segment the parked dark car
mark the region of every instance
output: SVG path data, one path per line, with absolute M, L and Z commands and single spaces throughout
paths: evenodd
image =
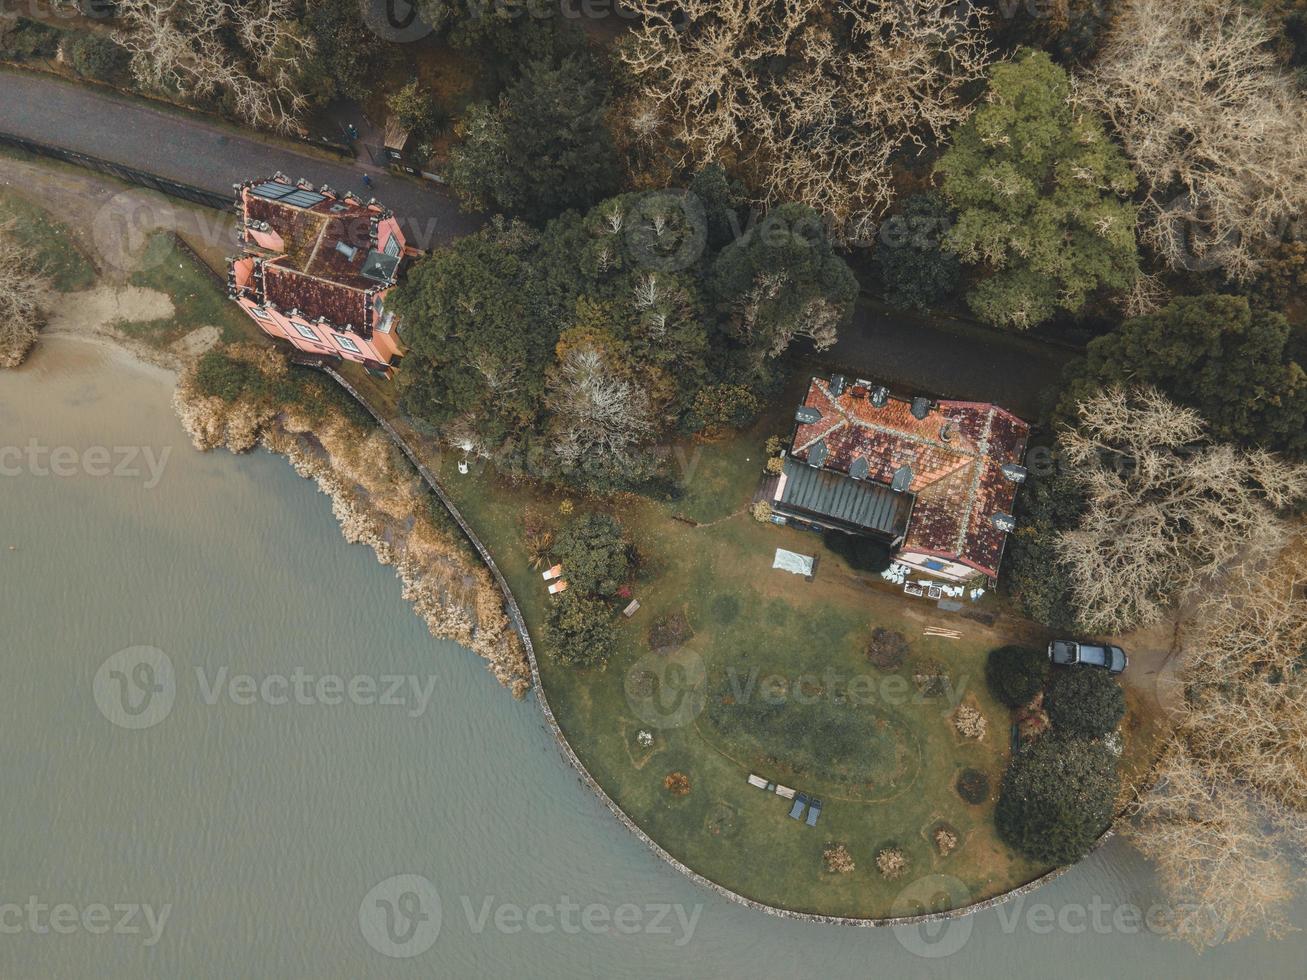
M 1058 665 L 1082 665 L 1103 668 L 1114 674 L 1120 674 L 1128 665 L 1128 657 L 1120 647 L 1112 645 L 1090 644 L 1066 640 L 1056 640 L 1049 644 L 1049 656 L 1052 663 Z

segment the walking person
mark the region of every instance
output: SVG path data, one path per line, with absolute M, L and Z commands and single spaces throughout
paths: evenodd
M 372 181 L 370 175 L 365 172 L 362 176 L 363 183 L 366 187 L 371 188 L 372 186 Z

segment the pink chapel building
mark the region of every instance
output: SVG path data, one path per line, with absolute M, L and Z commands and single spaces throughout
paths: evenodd
M 229 262 L 228 293 L 267 334 L 309 355 L 340 358 L 360 363 L 372 374 L 390 379 L 404 352 L 397 333 L 396 316 L 386 308 L 385 299 L 398 280 L 405 258 L 421 253 L 409 246 L 394 214 L 374 201 L 365 201 L 351 193 L 338 194 L 325 185 L 316 188 L 304 180 L 293 181 L 279 173 L 269 178 L 236 184 L 241 255 Z

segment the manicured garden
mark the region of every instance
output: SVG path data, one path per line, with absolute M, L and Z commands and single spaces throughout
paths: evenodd
M 994 808 L 1010 753 L 1010 711 L 990 694 L 984 676 L 987 651 L 1028 636 L 1029 624 L 999 615 L 994 627 L 891 592 L 877 577 L 853 571 L 813 533 L 755 522 L 748 508 L 761 469 L 763 442 L 784 423 L 779 414 L 734 440 L 678 449 L 687 469 L 685 497 L 665 504 L 632 495 L 610 506 L 638 555 L 629 589 L 641 606 L 630 620 L 617 614 L 627 595 L 615 601 L 616 649 L 604 670 L 560 662 L 543 628 L 552 602 L 529 548 L 527 527 L 564 526 L 589 504 L 513 482 L 474 460 L 467 476 L 457 472 L 458 451 L 445 453 L 439 473 L 448 490 L 495 554 L 533 628 L 546 695 L 569 741 L 591 773 L 642 829 L 682 862 L 729 889 L 767 904 L 822 914 L 875 917 L 926 910 L 895 902 L 907 883 L 936 872 L 962 880 L 971 902 L 1000 893 L 1049 870 L 1011 851 L 995 833 Z M 791 801 L 747 784 L 750 773 L 824 801 L 816 827 L 788 818 Z M 819 556 L 814 582 L 770 567 L 777 547 Z M 905 638 L 901 655 L 869 661 L 867 647 L 877 626 Z M 986 733 L 980 739 L 963 737 L 953 719 L 958 704 L 977 710 Z M 922 635 L 931 624 L 957 628 L 960 640 Z M 896 851 L 907 861 L 887 861 L 892 878 L 878 869 L 877 856 Z M 957 788 L 964 771 L 968 790 L 979 803 L 966 803 Z

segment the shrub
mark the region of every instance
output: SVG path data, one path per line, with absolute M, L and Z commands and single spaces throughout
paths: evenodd
M 932 838 L 938 852 L 942 856 L 946 856 L 956 849 L 959 843 L 958 838 L 955 833 L 948 829 L 942 827 L 935 830 Z
M 592 513 L 573 518 L 559 530 L 553 550 L 554 558 L 564 566 L 564 575 L 572 588 L 586 595 L 613 596 L 629 576 L 631 569 L 630 547 L 624 537 L 621 525 L 612 516 L 602 513 Z
M 955 785 L 956 792 L 964 801 L 973 805 L 980 805 L 988 800 L 990 793 L 990 781 L 988 775 L 983 771 L 972 768 L 966 768 L 958 775 Z
M 979 740 L 984 738 L 987 728 L 987 721 L 981 712 L 972 705 L 960 705 L 953 714 L 953 725 L 958 734 L 965 738 Z
M 692 636 L 693 632 L 687 619 L 683 612 L 677 612 L 657 619 L 648 629 L 648 642 L 651 649 L 658 650 L 680 646 Z
M 1124 691 L 1113 677 L 1105 671 L 1086 667 L 1074 667 L 1058 671 L 1052 680 L 1046 700 L 1046 710 L 1056 732 L 1087 738 L 1097 738 L 1116 729 L 1125 713 Z
M 1017 528 L 1008 538 L 1008 546 L 1002 569 L 1004 584 L 1023 614 L 1047 627 L 1073 632 L 1077 630 L 1078 610 L 1073 599 L 1069 577 L 1056 552 L 1056 544 L 1060 533 L 1078 525 L 1086 508 L 1085 494 L 1063 469 L 1049 475 L 1029 478 L 1016 499 Z
M 876 856 L 876 864 L 881 876 L 891 880 L 899 878 L 907 871 L 909 862 L 906 856 L 900 849 L 893 847 L 882 849 Z
M 1049 660 L 1046 652 L 1038 649 L 1014 645 L 1009 645 L 992 650 L 988 655 L 985 670 L 986 681 L 990 691 L 1000 702 L 1011 708 L 1016 708 L 1026 704 L 1042 689 L 1049 670 Z
M 128 52 L 107 34 L 87 32 L 76 36 L 65 48 L 69 63 L 81 76 L 102 81 L 109 81 L 121 76 L 126 69 L 130 60 Z
M 1024 741 L 1032 740 L 1040 736 L 1050 728 L 1050 720 L 1043 706 L 1044 694 L 1041 690 L 1028 704 L 1017 709 L 1014 716 L 1014 720 L 1017 725 L 1020 738 Z
M 1084 856 L 1111 821 L 1118 782 L 1116 758 L 1100 744 L 1088 740 L 1049 735 L 1017 753 L 1005 775 L 994 819 L 1001 839 L 1030 859 L 1059 864 L 1071 863 Z
M 23 17 L 19 17 L 12 21 L 0 16 L 0 56 L 17 60 L 32 58 L 54 58 L 58 51 L 61 31 L 42 22 Z
M 894 670 L 903 663 L 909 652 L 908 642 L 902 633 L 880 627 L 873 630 L 865 651 L 867 660 L 881 670 Z
M 849 852 L 844 844 L 827 844 L 823 853 L 826 871 L 833 873 L 846 874 L 854 871 L 856 866 Z
M 754 503 L 751 508 L 751 515 L 755 521 L 765 524 L 771 521 L 773 511 L 771 505 L 768 501 L 762 500 Z
M 256 366 L 249 362 L 229 356 L 215 347 L 203 354 L 197 363 L 194 378 L 199 391 L 206 396 L 219 398 L 228 403 L 234 402 L 247 392 L 256 393 L 263 385 L 263 376 Z
M 615 633 L 610 609 L 601 601 L 589 598 L 569 590 L 557 597 L 550 610 L 547 625 L 547 636 L 553 654 L 563 663 L 581 667 L 603 666 L 611 655 L 615 642 Z
M 947 693 L 949 682 L 949 677 L 943 664 L 934 660 L 926 660 L 914 672 L 912 680 L 921 696 L 929 698 L 942 696 Z
M 678 771 L 668 773 L 664 780 L 664 788 L 672 795 L 678 797 L 687 796 L 691 790 L 691 781 L 685 773 Z
M 741 428 L 751 423 L 762 407 L 757 397 L 746 385 L 722 383 L 704 387 L 695 396 L 690 413 L 690 423 L 695 430 L 711 438 L 719 436 L 729 430 Z

